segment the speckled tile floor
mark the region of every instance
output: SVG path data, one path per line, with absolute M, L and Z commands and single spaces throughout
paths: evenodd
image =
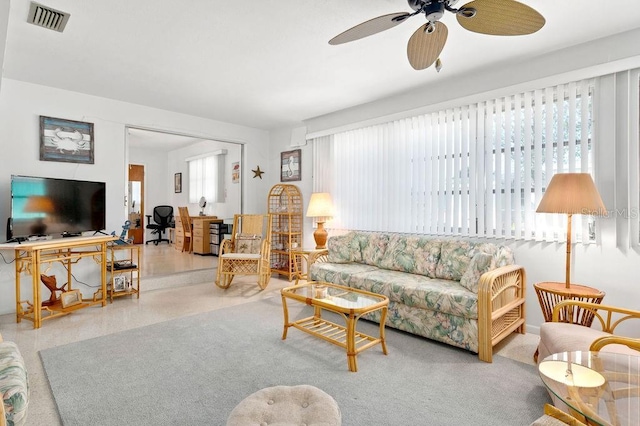
M 14 314 L 0 316 L 0 331 L 4 339 L 17 342 L 25 361 L 29 373 L 30 399 L 27 426 L 54 426 L 61 425 L 53 398 L 38 354 L 40 350 L 186 316 L 271 297 L 279 297 L 279 290 L 291 283 L 283 279 L 273 277 L 267 289 L 260 292 L 252 277 L 241 277 L 227 290 L 220 289 L 214 284 L 213 269 L 210 281 L 185 286 L 147 291 L 142 288 L 140 299 L 126 297 L 117 299 L 103 308 L 94 307 L 76 311 L 71 315 L 46 321 L 40 329 L 33 329 L 30 321 L 24 321 L 17 325 Z M 143 247 L 143 277 L 173 273 L 185 270 L 211 268 L 217 258 L 185 254 L 166 245 L 150 246 Z M 499 345 L 497 354 L 532 364 L 532 355 L 538 343 L 538 335 L 512 335 Z

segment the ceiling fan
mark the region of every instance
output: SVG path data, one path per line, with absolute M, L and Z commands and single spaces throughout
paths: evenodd
M 474 0 L 457 9 L 453 7 L 459 0 L 407 0 L 414 13 L 401 12 L 383 15 L 364 22 L 345 31 L 330 40 L 329 44 L 336 45 L 354 41 L 394 27 L 414 16 L 423 13 L 428 22 L 416 30 L 409 40 L 407 47 L 407 56 L 412 67 L 417 70 L 426 69 L 436 62 L 436 70 L 440 70 L 441 64 L 439 57 L 445 45 L 449 29 L 440 20 L 447 11 L 455 14 L 458 22 L 463 28 L 473 32 L 491 35 L 524 35 L 533 33 L 539 30 L 545 23 L 544 17 L 534 9 L 515 0 Z

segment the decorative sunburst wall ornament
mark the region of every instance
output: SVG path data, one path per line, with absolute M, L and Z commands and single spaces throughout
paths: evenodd
M 254 170 L 251 171 L 255 174 L 254 175 L 253 178 L 260 177 L 258 178 L 262 179 L 262 174 L 266 172 L 262 171 L 261 171 L 259 166 L 256 166 L 258 167 Z

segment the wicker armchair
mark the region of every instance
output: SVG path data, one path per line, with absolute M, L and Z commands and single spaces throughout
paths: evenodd
M 600 339 L 607 337 L 620 337 L 624 333 L 617 331 L 620 324 L 632 320 L 640 320 L 640 311 L 613 306 L 568 299 L 557 304 L 554 308 L 552 321 L 543 323 L 540 328 L 539 361 L 552 354 L 569 351 L 585 351 L 592 350 L 592 344 Z M 592 327 L 588 327 L 572 322 L 573 312 L 579 310 L 592 312 L 594 319 Z M 608 351 L 622 352 L 633 354 L 634 350 L 624 345 L 617 345 L 604 349 Z M 627 325 L 632 326 L 633 322 Z
M 259 215 L 237 214 L 234 218 L 231 240 L 225 239 L 220 246 L 219 261 L 215 283 L 219 288 L 227 289 L 236 275 L 258 275 L 258 286 L 262 289 L 266 288 L 271 277 L 270 258 L 271 240 L 271 221 L 269 215 Z

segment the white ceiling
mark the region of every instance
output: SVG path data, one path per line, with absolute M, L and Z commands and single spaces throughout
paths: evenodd
M 447 13 L 441 21 L 449 27 L 449 37 L 441 57 L 444 67 L 439 74 L 432 69 L 413 71 L 406 58 L 406 44 L 411 35 L 424 21 L 423 16 L 415 16 L 397 27 L 361 40 L 338 46 L 329 46 L 328 40 L 339 33 L 366 20 L 388 13 L 411 11 L 405 0 L 263 0 L 259 1 L 201 0 L 39 0 L 42 4 L 70 13 L 70 19 L 63 34 L 26 23 L 29 0 L 12 0 L 4 66 L 5 77 L 263 129 L 270 129 L 299 124 L 304 120 L 436 83 L 440 80 L 463 76 L 495 62 L 504 67 L 510 61 L 521 62 L 540 54 L 640 27 L 639 0 L 619 0 L 612 2 L 597 0 L 521 0 L 545 15 L 546 25 L 538 32 L 530 36 L 498 37 L 471 33 L 460 27 L 452 14 Z

